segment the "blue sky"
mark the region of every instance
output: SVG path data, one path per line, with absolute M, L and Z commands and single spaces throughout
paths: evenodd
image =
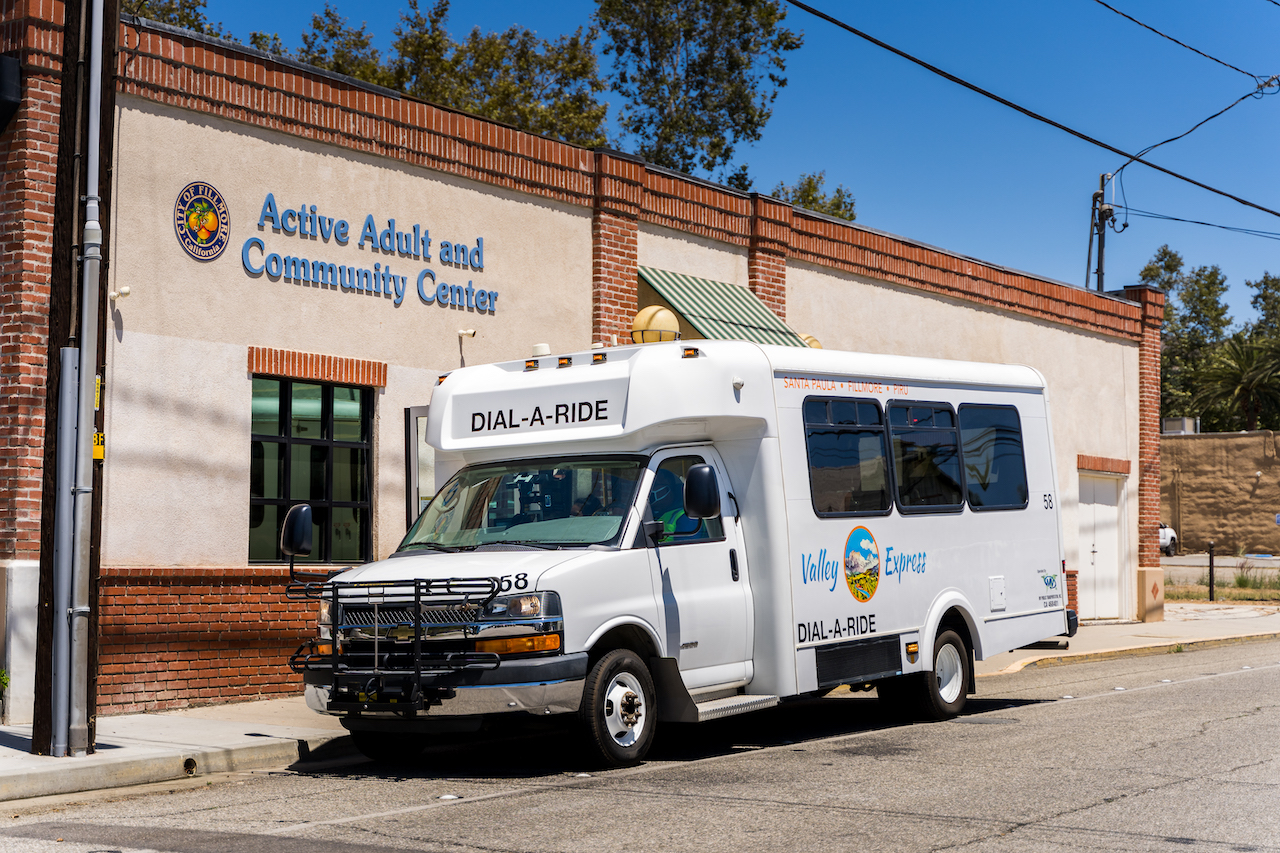
M 786 25 L 804 33 L 805 45 L 788 55 L 788 86 L 780 92 L 762 141 L 739 150 L 761 192 L 808 172 L 825 170 L 829 189 L 841 183 L 855 194 L 859 223 L 1013 268 L 1080 285 L 1085 275 L 1090 200 L 1101 173 L 1114 171 L 1124 160 L 973 93 L 791 6 Z M 1092 0 L 898 0 L 888 3 L 811 0 L 811 4 L 879 39 L 1016 103 L 1131 153 L 1180 133 L 1255 88 L 1252 80 L 1143 29 Z M 1153 151 L 1148 160 L 1268 208 L 1280 210 L 1280 96 L 1248 100 L 1186 138 Z M 1133 217 L 1125 233 L 1107 233 L 1107 289 L 1129 285 L 1160 245 L 1168 242 L 1192 266 L 1218 264 L 1229 279 L 1228 303 L 1236 323 L 1253 318 L 1246 281 L 1280 271 L 1280 242 L 1196 225 Z M 1110 5 L 1220 60 L 1256 75 L 1280 74 L 1274 43 L 1280 32 L 1280 3 L 1273 0 L 1217 0 L 1213 3 L 1161 0 L 1108 0 Z M 1125 170 L 1124 189 L 1132 208 L 1229 226 L 1280 233 L 1280 220 L 1135 164 Z M 590 22 L 596 3 L 584 0 L 549 3 L 455 0 L 447 24 L 456 39 L 478 26 L 488 32 L 519 23 L 550 39 Z M 323 3 L 318 0 L 208 0 L 207 14 L 246 42 L 251 31 L 276 32 L 293 49 Z M 353 23 L 367 22 L 379 48 L 388 49 L 403 2 L 336 0 L 333 5 Z

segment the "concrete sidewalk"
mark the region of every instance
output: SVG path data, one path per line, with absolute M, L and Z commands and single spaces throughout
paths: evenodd
M 322 747 L 347 735 L 336 719 L 312 713 L 298 696 L 285 698 L 153 713 L 103 717 L 98 719 L 97 752 L 81 759 L 30 755 L 30 726 L 0 727 L 0 800 L 14 800 L 174 780 L 220 772 L 283 767 L 316 758 Z M 978 676 L 1015 671 L 1031 666 L 1047 666 L 1127 655 L 1161 653 L 1180 644 L 1184 649 L 1261 639 L 1280 638 L 1280 605 L 1274 606 L 1166 602 L 1164 623 L 1083 624 L 1077 636 L 1054 647 L 1024 649 L 999 655 L 977 664 Z M 326 752 L 341 754 L 346 742 L 333 744 Z

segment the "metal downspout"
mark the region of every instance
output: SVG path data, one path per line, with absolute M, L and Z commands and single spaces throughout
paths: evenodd
M 92 0 L 86 161 L 86 199 L 82 246 L 83 258 L 83 280 L 80 315 L 79 399 L 77 417 L 72 603 L 68 616 L 71 620 L 72 673 L 69 724 L 69 750 L 73 756 L 82 756 L 88 751 L 88 668 L 90 560 L 92 521 L 93 463 L 98 339 L 100 272 L 102 233 L 100 221 L 99 186 L 102 76 L 103 0 Z
M 71 610 L 73 575 L 73 489 L 76 448 L 76 422 L 72 416 L 78 397 L 78 347 L 65 347 L 60 350 L 61 374 L 57 445 L 57 499 L 55 505 L 53 620 L 52 666 L 51 679 L 53 687 L 51 706 L 52 720 L 52 755 L 57 757 L 67 756 L 71 673 Z

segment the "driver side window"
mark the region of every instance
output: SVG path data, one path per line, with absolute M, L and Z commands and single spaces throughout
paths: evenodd
M 684 483 L 689 469 L 696 465 L 704 464 L 705 460 L 697 455 L 667 458 L 659 464 L 650 490 L 646 511 L 646 518 L 663 523 L 663 531 L 669 535 L 663 545 L 724 539 L 722 518 L 718 517 L 702 519 L 700 523 L 684 514 Z

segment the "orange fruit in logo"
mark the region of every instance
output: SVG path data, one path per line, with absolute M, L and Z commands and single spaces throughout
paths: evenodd
M 213 210 L 207 210 L 203 215 L 200 221 L 202 229 L 210 233 L 217 232 L 219 219 Z
M 192 208 L 188 211 L 186 223 L 188 228 L 193 231 L 198 230 L 201 226 L 201 212 L 194 208 Z
M 203 243 L 208 241 L 212 235 L 211 232 L 202 227 L 197 232 L 198 242 Z

